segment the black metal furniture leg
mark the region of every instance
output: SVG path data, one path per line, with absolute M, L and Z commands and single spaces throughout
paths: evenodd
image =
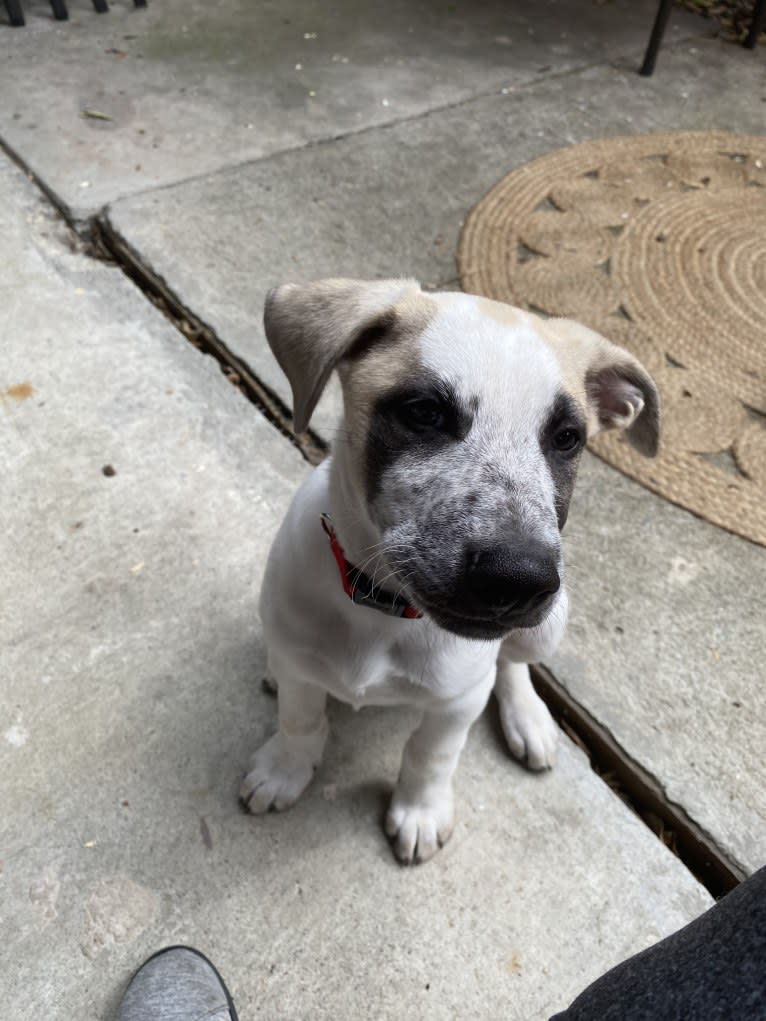
M 3 0 L 8 16 L 10 25 L 14 27 L 21 27 L 25 25 L 25 18 L 23 12 L 21 0 Z M 68 20 L 68 12 L 65 0 L 50 0 L 54 16 L 58 20 Z M 109 10 L 107 0 L 93 0 L 94 9 L 99 13 L 105 13 Z M 147 0 L 134 0 L 135 7 L 147 7 Z
M 641 76 L 651 76 L 655 68 L 657 56 L 667 24 L 674 0 L 660 0 L 651 35 L 642 66 L 639 72 Z
M 25 25 L 25 20 L 21 4 L 21 0 L 5 0 L 5 6 L 8 14 L 10 25 L 16 27 L 20 27 Z
M 754 49 L 758 42 L 759 37 L 763 27 L 764 17 L 766 13 L 766 0 L 756 0 L 754 7 L 750 28 L 747 36 L 744 42 L 744 46 L 749 49 Z

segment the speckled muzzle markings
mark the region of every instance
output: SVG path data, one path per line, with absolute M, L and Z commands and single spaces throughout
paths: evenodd
M 272 676 L 279 685 L 279 731 L 256 753 L 241 788 L 242 803 L 253 813 L 290 807 L 309 784 L 329 737 L 324 705 L 328 693 L 354 704 L 414 704 L 423 717 L 406 745 L 385 828 L 400 862 L 426 861 L 447 841 L 454 824 L 452 777 L 469 730 L 494 688 L 511 753 L 536 770 L 553 765 L 558 731 L 531 685 L 527 664 L 548 656 L 564 632 L 568 609 L 560 533 L 566 517 L 580 453 L 588 437 L 602 428 L 624 428 L 628 440 L 647 454 L 656 449 L 658 424 L 656 388 L 636 359 L 593 332 L 568 321 L 546 321 L 496 302 L 461 294 L 424 294 L 413 280 L 356 281 L 336 279 L 277 288 L 266 298 L 266 337 L 292 386 L 295 429 L 305 430 L 330 374 L 337 369 L 343 389 L 344 418 L 332 456 L 312 473 L 296 495 L 270 552 L 260 607 Z M 346 559 L 373 581 L 423 611 L 422 619 L 392 618 L 348 598 L 320 522 L 329 513 Z

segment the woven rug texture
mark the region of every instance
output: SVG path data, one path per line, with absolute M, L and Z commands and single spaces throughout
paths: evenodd
M 591 141 L 550 153 L 509 173 L 471 210 L 460 239 L 458 259 L 462 289 L 544 314 L 574 318 L 634 353 L 657 380 L 663 403 L 663 435 L 660 455 L 651 461 L 641 457 L 616 433 L 600 434 L 590 443 L 594 453 L 661 496 L 726 529 L 766 546 L 766 138 L 709 132 L 679 132 Z

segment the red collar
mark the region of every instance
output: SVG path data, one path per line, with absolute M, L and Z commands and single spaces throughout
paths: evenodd
M 394 595 L 381 588 L 376 588 L 370 577 L 348 562 L 346 558 L 328 514 L 322 513 L 321 518 L 322 526 L 329 539 L 330 547 L 337 563 L 344 592 L 356 604 L 379 610 L 389 615 L 411 619 L 417 619 L 423 616 L 422 612 L 410 605 L 398 594 Z

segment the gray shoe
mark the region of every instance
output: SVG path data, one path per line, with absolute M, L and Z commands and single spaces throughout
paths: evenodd
M 237 1021 L 237 1015 L 230 995 L 220 975 L 210 961 L 200 952 L 188 947 L 174 946 L 161 950 L 142 965 L 131 980 L 121 1002 L 117 1021 L 214 1021 Z

